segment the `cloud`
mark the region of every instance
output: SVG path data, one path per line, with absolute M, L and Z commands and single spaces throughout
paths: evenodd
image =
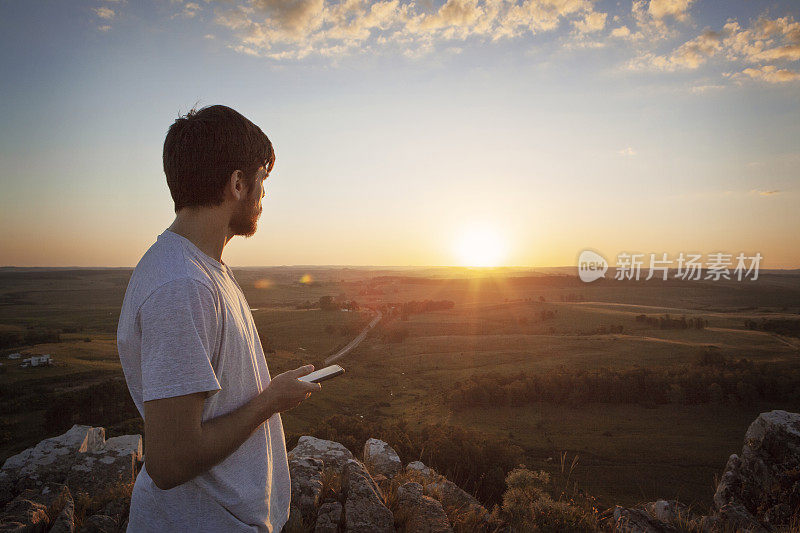
M 761 196 L 772 196 L 777 195 L 782 193 L 782 191 L 778 190 L 755 190 L 755 189 L 750 191 L 751 194 L 753 194 Z
M 98 26 L 98 30 L 102 32 L 107 32 L 111 30 L 111 26 L 109 25 L 100 25 L 102 26 Z
M 94 11 L 97 16 L 102 19 L 109 20 L 114 18 L 115 14 L 114 10 L 107 7 L 99 7 L 94 9 Z
M 755 66 L 744 68 L 740 72 L 723 74 L 734 78 L 746 77 L 771 83 L 794 81 L 798 79 L 797 73 L 789 68 L 763 64 L 779 62 L 789 63 L 800 61 L 800 24 L 790 16 L 774 19 L 761 16 L 748 27 L 743 27 L 734 19 L 729 19 L 718 32 L 707 28 L 699 35 L 685 42 L 668 54 L 660 54 L 644 51 L 627 63 L 627 68 L 631 70 L 659 70 L 663 71 L 694 70 L 717 57 L 722 64 L 754 64 Z
M 691 88 L 691 92 L 695 94 L 705 94 L 709 92 L 716 91 L 720 90 L 725 88 L 727 86 L 718 84 L 716 85 L 696 85 Z
M 466 50 L 465 42 L 490 43 L 528 38 L 549 32 L 562 49 L 571 50 L 615 46 L 623 51 L 623 68 L 636 71 L 685 72 L 716 69 L 716 75 L 740 83 L 744 81 L 771 83 L 793 82 L 798 79 L 797 69 L 791 64 L 800 60 L 800 24 L 791 16 L 773 18 L 763 15 L 744 24 L 731 18 L 691 35 L 693 0 L 635 0 L 611 14 L 596 10 L 596 0 L 225 0 L 213 4 L 213 21 L 224 29 L 217 36 L 236 52 L 282 62 L 317 57 L 336 59 L 346 55 L 387 52 L 415 59 L 435 53 Z M 703 84 L 686 85 L 692 93 L 701 94 L 733 84 L 716 83 L 704 75 Z M 173 0 L 187 17 L 192 18 L 203 9 L 204 3 Z
M 690 21 L 689 8 L 694 0 L 637 0 L 633 0 L 631 7 L 631 15 L 637 27 L 637 31 L 631 34 L 639 38 L 646 37 L 650 41 L 658 41 L 677 36 L 676 30 L 670 26 L 671 22 L 676 21 L 684 23 Z
M 573 25 L 578 33 L 591 33 L 600 31 L 604 29 L 606 24 L 607 13 L 595 12 L 592 12 L 585 14 L 583 20 L 573 21 Z
M 194 18 L 201 9 L 200 5 L 194 2 L 187 2 L 184 6 L 183 15 L 188 18 Z
M 664 19 L 670 17 L 680 21 L 684 21 L 688 19 L 688 9 L 694 0 L 651 0 L 648 6 L 648 13 L 656 20 L 662 21 Z
M 458 47 L 458 42 L 473 38 L 492 42 L 552 31 L 565 24 L 572 23 L 578 33 L 596 32 L 605 28 L 607 14 L 594 12 L 592 0 L 447 0 L 436 6 L 423 2 L 385 0 L 369 3 L 359 0 L 344 0 L 334 3 L 323 0 L 252 0 L 232 5 L 224 4 L 215 10 L 215 22 L 232 31 L 235 42 L 231 47 L 240 52 L 278 59 L 299 59 L 312 55 L 331 56 L 356 51 L 366 51 L 380 47 L 394 47 L 409 57 L 428 54 L 442 44 L 444 48 Z
M 740 81 L 745 76 L 751 79 L 774 84 L 779 83 L 785 83 L 800 80 L 800 72 L 798 72 L 783 68 L 779 68 L 773 65 L 768 65 L 758 68 L 747 68 L 739 73 L 728 73 L 727 76 Z
M 720 35 L 716 32 L 709 30 L 705 30 L 702 34 L 685 43 L 673 52 L 669 59 L 669 63 L 677 67 L 683 67 L 692 69 L 696 69 L 708 59 L 717 53 L 722 48 Z
M 622 156 L 630 157 L 635 156 L 637 152 L 630 146 L 627 147 L 620 150 L 616 153 Z
M 630 29 L 626 26 L 622 26 L 616 28 L 611 31 L 610 36 L 616 38 L 625 38 L 630 37 L 631 33 Z

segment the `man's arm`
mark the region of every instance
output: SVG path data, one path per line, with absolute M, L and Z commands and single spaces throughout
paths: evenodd
M 145 420 L 146 470 L 158 488 L 168 490 L 190 480 L 223 460 L 236 450 L 260 425 L 274 414 L 290 409 L 321 388 L 319 384 L 303 382 L 296 379 L 313 371 L 312 364 L 275 376 L 264 391 L 236 410 L 202 423 L 202 414 L 206 393 L 202 392 L 144 402 Z

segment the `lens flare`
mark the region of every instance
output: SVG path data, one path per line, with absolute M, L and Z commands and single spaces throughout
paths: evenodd
M 264 278 L 262 278 L 255 281 L 254 285 L 256 289 L 268 289 L 274 285 L 274 281 Z

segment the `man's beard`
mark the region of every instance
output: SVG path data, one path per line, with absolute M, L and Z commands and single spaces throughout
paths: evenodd
M 240 206 L 232 216 L 229 222 L 229 227 L 234 235 L 241 235 L 247 237 L 253 236 L 257 228 L 257 222 L 262 210 L 258 205 L 258 197 L 256 196 L 254 200 L 248 198 L 240 203 Z

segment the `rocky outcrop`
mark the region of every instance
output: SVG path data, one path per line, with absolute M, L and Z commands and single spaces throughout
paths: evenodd
M 302 436 L 295 447 L 288 454 L 289 459 L 296 457 L 310 457 L 322 460 L 325 466 L 333 469 L 340 473 L 348 460 L 353 458 L 352 452 L 342 445 L 336 442 L 320 439 L 310 436 Z
M 75 498 L 79 495 L 89 501 L 96 502 L 106 499 L 118 487 L 133 483 L 142 460 L 142 439 L 140 435 L 128 435 L 105 440 L 105 428 L 76 425 L 64 434 L 41 441 L 35 446 L 7 459 L 0 470 L 0 531 L 52 531 L 57 533 L 74 531 Z M 105 508 L 103 518 L 85 520 L 81 531 L 106 531 L 113 522 L 113 531 L 117 531 L 127 518 L 129 498 L 123 496 Z
M 419 461 L 412 461 L 406 466 L 406 470 L 416 472 L 425 477 L 433 476 L 434 473 L 432 469 L 428 467 L 423 463 Z
M 731 526 L 755 530 L 766 530 L 779 526 L 788 526 L 793 517 L 800 521 L 800 414 L 777 410 L 761 414 L 747 430 L 741 455 L 731 455 L 728 461 L 714 496 L 718 517 Z
M 452 533 L 453 529 L 450 524 L 447 516 L 440 502 L 423 494 L 423 488 L 421 484 L 414 482 L 408 482 L 398 487 L 398 507 L 405 516 L 402 527 L 402 531 L 409 533 L 424 531 L 432 533 Z
M 486 521 L 485 530 L 494 530 L 489 521 L 490 514 L 476 499 L 419 461 L 410 462 L 404 469 L 397 453 L 385 442 L 371 438 L 364 445 L 364 462 L 355 459 L 347 449 L 335 442 L 304 436 L 288 454 L 292 480 L 293 499 L 289 524 L 321 533 L 344 531 L 349 532 L 389 532 L 398 530 L 412 532 L 449 532 L 453 530 L 447 512 L 458 513 L 471 510 Z M 327 471 L 340 476 L 340 492 L 326 497 L 324 483 Z M 396 491 L 396 500 L 393 506 L 394 513 L 389 509 L 383 489 Z M 316 511 L 316 523 L 309 523 L 309 517 L 314 515 L 313 506 L 322 499 Z M 295 504 L 295 494 L 299 494 L 300 503 Z
M 366 441 L 363 451 L 364 462 L 373 476 L 382 475 L 389 480 L 402 470 L 402 464 L 398 455 L 386 442 L 377 439 L 371 438 Z
M 659 500 L 634 509 L 614 508 L 614 526 L 618 531 L 635 533 L 673 531 L 675 525 L 690 526 L 696 530 L 712 532 L 738 531 L 753 533 L 764 533 L 776 530 L 787 530 L 800 522 L 800 414 L 777 410 L 761 414 L 750 426 L 746 433 L 741 455 L 730 455 L 714 495 L 714 508 L 712 514 L 700 517 L 692 515 L 688 508 L 678 502 Z
M 439 501 L 448 514 L 459 514 L 468 512 L 472 513 L 492 529 L 490 514 L 484 506 L 474 497 L 443 476 L 438 474 L 431 468 L 418 461 L 414 461 L 406 466 L 406 471 L 412 473 L 423 482 L 424 494 Z
M 364 444 L 364 462 L 357 460 L 347 448 L 335 442 L 304 436 L 289 453 L 292 497 L 289 529 L 321 533 L 360 532 L 402 532 L 510 531 L 474 497 L 431 468 L 416 460 L 403 466 L 397 453 L 385 442 L 371 438 Z M 124 532 L 127 521 L 129 497 L 107 492 L 116 484 L 133 482 L 142 459 L 142 439 L 136 434 L 106 440 L 103 428 L 76 426 L 62 435 L 45 440 L 6 461 L 0 471 L 0 531 L 26 531 L 70 533 L 75 530 L 76 503 L 87 497 L 95 502 L 106 495 L 92 516 L 85 517 L 79 532 Z M 604 525 L 613 531 L 636 533 L 669 533 L 677 531 L 731 531 L 758 532 L 785 531 L 800 522 L 800 415 L 779 410 L 761 414 L 748 429 L 741 454 L 731 455 L 716 489 L 713 512 L 707 516 L 695 516 L 688 507 L 674 500 L 659 500 L 631 508 L 615 507 L 602 513 Z M 468 516 L 470 526 L 455 521 Z
M 660 520 L 654 517 L 644 509 L 636 508 L 625 508 L 618 506 L 614 509 L 613 515 L 614 523 L 614 530 L 626 533 L 676 533 L 679 531 L 675 527 L 668 523 Z
M 313 523 L 319 505 L 323 487 L 322 478 L 324 463 L 321 459 L 313 457 L 295 456 L 289 457 L 289 464 L 291 483 L 291 514 L 301 517 L 304 523 Z
M 394 531 L 394 521 L 392 512 L 384 504 L 383 495 L 363 464 L 356 460 L 349 460 L 345 466 L 343 482 L 343 488 L 346 494 L 345 511 L 345 528 L 347 532 L 371 533 L 386 533 Z
M 315 526 L 314 533 L 338 533 L 340 525 L 342 521 L 343 511 L 341 503 L 334 500 L 322 504 L 319 509 Z
M 0 522 L 0 531 L 46 531 L 56 524 L 56 519 L 60 517 L 62 512 L 72 501 L 69 490 L 65 485 L 51 482 L 47 482 L 39 490 L 33 489 L 26 489 L 5 506 Z

